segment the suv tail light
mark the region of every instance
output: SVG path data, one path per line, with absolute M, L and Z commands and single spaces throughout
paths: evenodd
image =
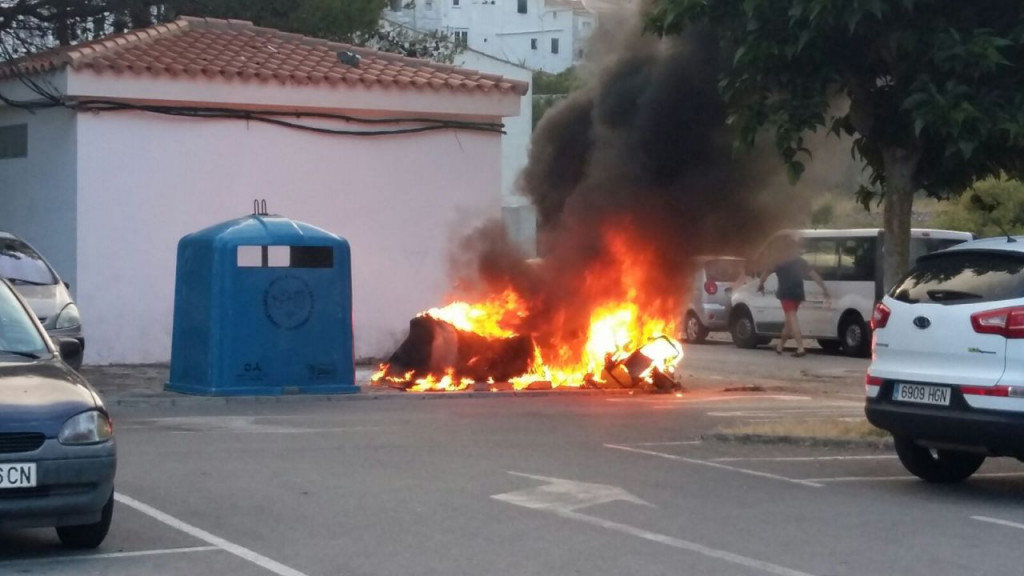
M 705 282 L 703 287 L 705 292 L 710 295 L 715 295 L 718 291 L 718 286 L 716 282 L 709 280 Z
M 971 323 L 975 332 L 986 334 L 997 334 L 1009 339 L 1024 338 L 1024 307 L 1010 307 L 974 313 L 971 317 Z
M 880 302 L 876 304 L 873 312 L 870 323 L 872 330 L 876 330 L 880 328 L 884 328 L 887 324 L 891 313 L 891 310 L 884 303 Z

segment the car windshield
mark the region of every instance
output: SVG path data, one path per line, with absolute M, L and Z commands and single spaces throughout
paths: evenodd
M 718 259 L 710 260 L 705 263 L 705 271 L 707 280 L 715 282 L 733 282 L 741 278 L 744 272 L 744 261 L 739 259 L 724 259 Z
M 53 285 L 57 283 L 57 279 L 42 257 L 26 243 L 20 240 L 12 238 L 0 238 L 0 276 L 8 279 L 14 285 L 22 284 L 35 285 Z
M 6 285 L 0 284 L 0 358 L 12 355 L 31 357 L 37 357 L 47 351 L 45 341 L 33 322 L 30 315 L 21 304 L 13 292 Z
M 1024 297 L 1024 256 L 1016 253 L 972 251 L 951 251 L 922 257 L 917 264 L 890 292 L 890 296 L 900 301 L 910 303 L 922 303 L 929 302 L 947 305 L 996 301 Z

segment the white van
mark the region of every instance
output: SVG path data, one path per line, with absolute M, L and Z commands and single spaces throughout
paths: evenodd
M 847 355 L 863 357 L 869 354 L 871 336 L 868 324 L 874 305 L 883 297 L 883 233 L 881 229 L 847 229 L 843 230 L 787 230 L 776 233 L 748 263 L 749 280 L 733 292 L 729 327 L 734 343 L 741 348 L 753 348 L 781 334 L 785 316 L 776 295 L 777 279 L 773 273 L 766 281 L 763 294 L 757 291 L 757 276 L 764 267 L 772 265 L 772 256 L 783 234 L 800 239 L 802 256 L 821 276 L 826 283 L 831 297 L 830 307 L 826 305 L 821 289 L 814 281 L 805 280 L 805 301 L 798 311 L 803 338 L 816 339 L 825 350 L 843 350 Z M 909 258 L 911 265 L 920 256 L 973 239 L 973 233 L 943 230 L 912 229 Z

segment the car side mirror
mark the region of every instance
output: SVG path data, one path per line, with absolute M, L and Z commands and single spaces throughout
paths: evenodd
M 66 289 L 70 289 L 70 285 L 68 281 L 62 281 L 62 283 Z
M 82 356 L 83 350 L 82 344 L 77 339 L 71 338 L 61 338 L 57 340 L 57 345 L 60 357 L 66 363 L 71 364 L 75 364 L 78 359 Z

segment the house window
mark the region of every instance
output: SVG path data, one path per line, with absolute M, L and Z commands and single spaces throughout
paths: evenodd
M 557 38 L 552 38 L 551 41 L 551 53 L 554 54 L 558 54 L 559 52 L 559 39 Z
M 518 0 L 517 10 L 519 14 L 527 14 L 528 10 L 528 0 Z
M 538 48 L 538 41 L 536 38 L 532 38 L 530 42 L 531 48 L 533 50 L 537 50 Z
M 19 124 L 0 127 L 0 159 L 20 158 L 27 157 L 28 143 L 27 124 Z
M 452 0 L 452 6 L 455 7 L 459 7 L 460 5 L 460 0 Z
M 431 0 L 425 0 L 425 8 L 428 10 L 432 10 L 433 6 L 433 1 Z
M 455 30 L 452 36 L 454 41 L 457 45 L 464 46 L 468 46 L 468 30 Z

